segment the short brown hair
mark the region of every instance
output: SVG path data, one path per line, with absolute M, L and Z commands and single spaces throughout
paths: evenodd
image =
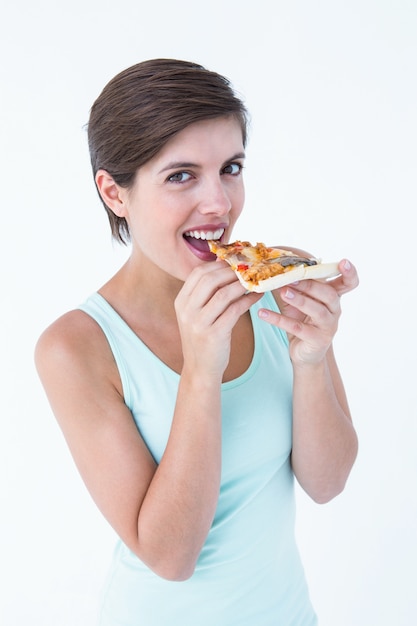
M 241 125 L 244 146 L 247 138 L 248 115 L 244 103 L 235 93 L 228 79 L 193 62 L 170 59 L 155 59 L 139 63 L 117 74 L 105 87 L 92 106 L 88 126 L 88 141 L 94 177 L 99 168 L 106 170 L 118 185 L 128 188 L 132 185 L 138 168 L 155 156 L 173 136 L 192 123 L 218 117 L 234 115 Z M 125 218 L 120 218 L 103 202 L 108 215 L 113 237 L 124 244 L 130 239 L 129 228 Z

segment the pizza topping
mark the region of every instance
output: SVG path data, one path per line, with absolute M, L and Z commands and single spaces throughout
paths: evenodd
M 220 258 L 227 261 L 231 266 L 233 270 L 238 271 L 245 282 L 255 285 L 262 281 L 272 277 L 289 271 L 300 265 L 310 266 L 318 264 L 318 260 L 300 256 L 290 251 L 266 246 L 262 243 L 258 243 L 254 246 L 248 242 L 244 241 L 238 241 L 228 244 L 222 244 L 217 241 L 210 240 L 208 243 L 210 250 Z
M 279 263 L 284 267 L 299 265 L 301 264 L 310 266 L 317 265 L 318 261 L 317 259 L 309 258 L 298 256 L 282 255 L 284 256 L 279 257 Z

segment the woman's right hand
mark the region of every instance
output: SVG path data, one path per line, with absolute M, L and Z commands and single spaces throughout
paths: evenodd
M 203 264 L 194 269 L 185 282 L 175 301 L 175 306 L 181 338 L 184 362 L 184 367 L 187 371 L 200 372 L 207 376 L 221 378 L 229 362 L 232 330 L 241 315 L 248 311 L 253 304 L 260 299 L 261 294 L 247 293 L 228 264 L 223 261 Z

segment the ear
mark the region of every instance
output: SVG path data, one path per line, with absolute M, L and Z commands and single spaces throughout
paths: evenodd
M 123 200 L 124 196 L 123 189 L 116 183 L 112 177 L 106 170 L 101 169 L 97 171 L 95 178 L 96 185 L 101 197 L 104 202 L 113 212 L 117 217 L 125 217 L 126 213 L 125 204 Z

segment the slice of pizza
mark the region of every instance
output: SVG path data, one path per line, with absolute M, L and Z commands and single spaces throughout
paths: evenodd
M 246 241 L 237 241 L 227 244 L 223 244 L 217 241 L 209 240 L 209 249 L 219 258 L 229 263 L 242 284 L 247 290 L 261 293 L 279 288 L 293 282 L 308 279 L 323 280 L 338 276 L 340 272 L 338 268 L 338 263 L 322 263 L 319 259 L 305 257 L 291 251 L 272 247 L 268 247 L 261 243 L 254 245 Z

